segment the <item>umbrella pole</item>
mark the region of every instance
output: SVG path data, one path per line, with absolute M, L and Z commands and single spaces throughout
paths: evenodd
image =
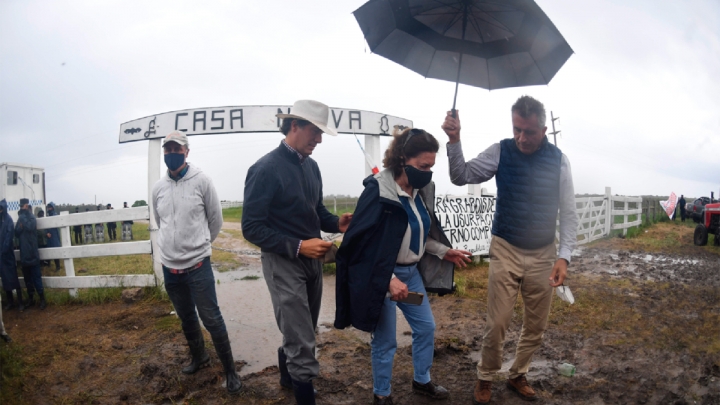
M 458 68 L 456 80 L 456 84 L 454 97 L 452 110 L 452 114 L 453 118 L 457 118 L 456 109 L 456 102 L 458 91 L 459 84 L 460 68 L 462 61 L 463 57 L 463 53 L 460 54 L 460 55 Z
M 453 118 L 457 118 L 456 109 L 456 102 L 459 84 L 460 72 L 463 56 L 462 51 L 460 54 L 457 72 L 456 80 L 456 84 L 454 97 L 452 110 L 452 114 Z M 465 1 L 463 11 L 462 34 L 462 39 L 464 42 L 466 32 L 468 12 L 468 2 Z

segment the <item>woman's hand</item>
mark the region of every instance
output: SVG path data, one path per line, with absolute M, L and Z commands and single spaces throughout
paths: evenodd
M 468 258 L 473 254 L 470 252 L 465 250 L 453 249 L 448 250 L 443 259 L 451 262 L 458 266 L 462 267 L 466 267 L 466 263 L 470 263 L 472 259 Z
M 397 278 L 392 278 L 388 290 L 392 296 L 391 299 L 395 301 L 403 300 L 403 299 L 407 298 L 408 294 L 408 289 L 406 284 L 401 281 Z

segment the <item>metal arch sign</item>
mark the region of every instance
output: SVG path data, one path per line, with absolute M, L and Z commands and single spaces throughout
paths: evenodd
M 188 136 L 239 133 L 278 132 L 282 120 L 274 116 L 279 113 L 291 113 L 291 106 L 228 106 L 224 107 L 202 108 L 168 112 L 141 118 L 121 124 L 119 138 L 120 143 L 162 138 L 174 130 L 184 131 Z M 339 133 L 363 135 L 391 136 L 395 125 L 401 128 L 412 127 L 412 121 L 376 112 L 339 108 L 330 108 L 327 126 L 336 128 Z

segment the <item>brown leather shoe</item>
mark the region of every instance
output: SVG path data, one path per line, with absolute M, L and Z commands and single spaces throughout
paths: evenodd
M 491 395 L 492 381 L 477 380 L 474 390 L 473 397 L 473 405 L 481 405 L 490 403 Z
M 508 379 L 507 383 L 507 387 L 518 394 L 521 399 L 528 401 L 534 401 L 538 399 L 537 395 L 533 389 L 529 385 L 524 375 L 520 375 L 514 379 Z

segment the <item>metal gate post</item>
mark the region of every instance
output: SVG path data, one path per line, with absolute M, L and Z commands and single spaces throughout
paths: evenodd
M 160 286 L 164 284 L 164 278 L 158 253 L 157 240 L 157 225 L 155 215 L 152 206 L 152 189 L 156 182 L 160 179 L 161 161 L 161 143 L 162 139 L 152 139 L 148 141 L 148 193 L 149 223 L 150 237 L 152 248 L 152 256 L 153 269 L 156 280 L 156 285 Z

